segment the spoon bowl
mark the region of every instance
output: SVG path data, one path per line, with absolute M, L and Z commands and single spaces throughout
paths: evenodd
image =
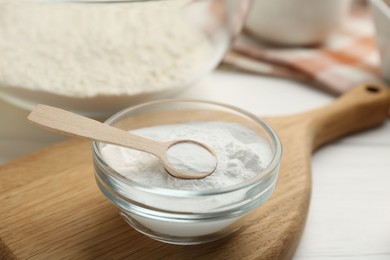
M 174 172 L 174 176 L 185 179 L 198 179 L 203 178 L 209 175 L 214 172 L 217 166 L 217 157 L 214 151 L 208 146 L 202 143 L 192 140 L 185 139 L 187 140 L 175 140 L 171 142 L 168 142 L 168 147 L 164 154 L 162 154 L 161 159 L 165 162 L 163 162 L 165 169 L 169 172 Z
M 28 116 L 28 120 L 33 123 L 55 132 L 67 135 L 74 136 L 121 146 L 149 153 L 158 157 L 169 174 L 175 177 L 185 179 L 201 179 L 213 173 L 217 166 L 217 157 L 215 153 L 211 148 L 204 144 L 193 140 L 176 140 L 168 142 L 161 142 L 130 133 L 126 131 L 74 113 L 54 107 L 45 105 L 37 105 Z M 196 169 L 199 164 L 199 158 L 206 158 L 207 165 L 201 169 Z M 183 144 L 191 144 L 192 148 L 188 148 L 188 145 Z M 198 151 L 196 154 L 192 155 L 194 150 Z M 185 147 L 182 149 L 175 149 L 178 147 Z

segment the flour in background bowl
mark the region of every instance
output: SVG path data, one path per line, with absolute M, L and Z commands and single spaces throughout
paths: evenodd
M 208 70 L 209 61 L 213 51 L 211 44 L 204 33 L 186 19 L 181 11 L 188 1 L 157 1 L 138 3 L 101 3 L 97 4 L 63 3 L 56 3 L 33 1 L 15 1 L 1 0 L 0 8 L 0 85 L 45 91 L 62 95 L 76 97 L 89 97 L 101 95 L 135 95 L 143 93 L 158 92 L 179 87 L 195 79 Z M 193 75 L 196 71 L 200 75 Z

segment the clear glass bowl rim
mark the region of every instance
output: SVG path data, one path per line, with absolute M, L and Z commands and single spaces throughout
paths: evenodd
M 271 126 L 259 117 L 253 114 L 235 106 L 218 102 L 193 99 L 162 99 L 148 102 L 126 108 L 116 113 L 107 119 L 104 123 L 111 125 L 114 121 L 135 110 L 150 106 L 167 104 L 171 103 L 184 102 L 198 104 L 203 104 L 217 106 L 237 112 L 249 118 L 259 124 L 266 131 L 274 145 L 274 155 L 268 166 L 258 175 L 238 184 L 217 189 L 203 190 L 180 190 L 163 188 L 151 186 L 136 182 L 126 178 L 109 166 L 102 157 L 99 146 L 101 142 L 95 141 L 92 142 L 92 150 L 94 158 L 108 170 L 107 173 L 117 181 L 130 186 L 135 189 L 150 193 L 173 197 L 194 197 L 220 195 L 221 194 L 237 191 L 254 185 L 260 181 L 266 179 L 269 175 L 278 174 L 278 167 L 279 167 L 282 155 L 282 144 L 276 132 L 271 127 Z

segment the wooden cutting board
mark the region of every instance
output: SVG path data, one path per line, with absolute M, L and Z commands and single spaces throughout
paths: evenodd
M 387 118 L 390 102 L 390 94 L 388 89 L 377 85 L 363 85 L 355 88 L 330 105 L 308 112 L 291 116 L 266 118 L 282 139 L 283 149 L 280 177 L 275 192 L 269 201 L 259 208 L 241 230 L 221 240 L 197 246 L 179 246 L 166 244 L 152 240 L 134 230 L 119 217 L 117 209 L 106 200 L 98 189 L 94 179 L 90 146 L 89 142 L 74 139 L 54 145 L 0 167 L 0 259 L 176 259 L 188 259 L 193 258 L 212 259 L 288 259 L 292 257 L 301 236 L 309 206 L 311 189 L 310 158 L 312 151 L 324 144 L 345 135 L 381 124 Z

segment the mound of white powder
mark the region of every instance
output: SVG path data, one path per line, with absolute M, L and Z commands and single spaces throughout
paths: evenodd
M 13 1 L 1 0 L 0 8 L 0 85 L 46 91 L 68 96 L 85 97 L 100 95 L 131 95 L 165 90 L 178 87 L 200 76 L 194 74 L 194 70 L 201 74 L 205 71 L 205 60 L 209 60 L 212 50 L 210 43 L 201 31 L 187 21 L 180 11 L 188 1 L 157 1 L 140 3 L 86 4 L 53 3 L 34 1 Z
M 112 145 L 104 145 L 101 149 L 101 153 L 105 161 L 116 171 L 125 177 L 134 181 L 152 186 L 171 189 L 190 190 L 204 190 L 215 189 L 234 185 L 240 183 L 257 175 L 269 164 L 272 158 L 272 152 L 268 143 L 254 132 L 246 128 L 239 124 L 226 122 L 191 122 L 183 124 L 162 125 L 134 130 L 133 133 L 153 139 L 161 141 L 169 141 L 177 139 L 188 139 L 197 141 L 205 144 L 211 148 L 217 155 L 218 164 L 214 173 L 202 179 L 196 180 L 186 180 L 173 177 L 166 172 L 163 166 L 158 158 L 147 153 Z

